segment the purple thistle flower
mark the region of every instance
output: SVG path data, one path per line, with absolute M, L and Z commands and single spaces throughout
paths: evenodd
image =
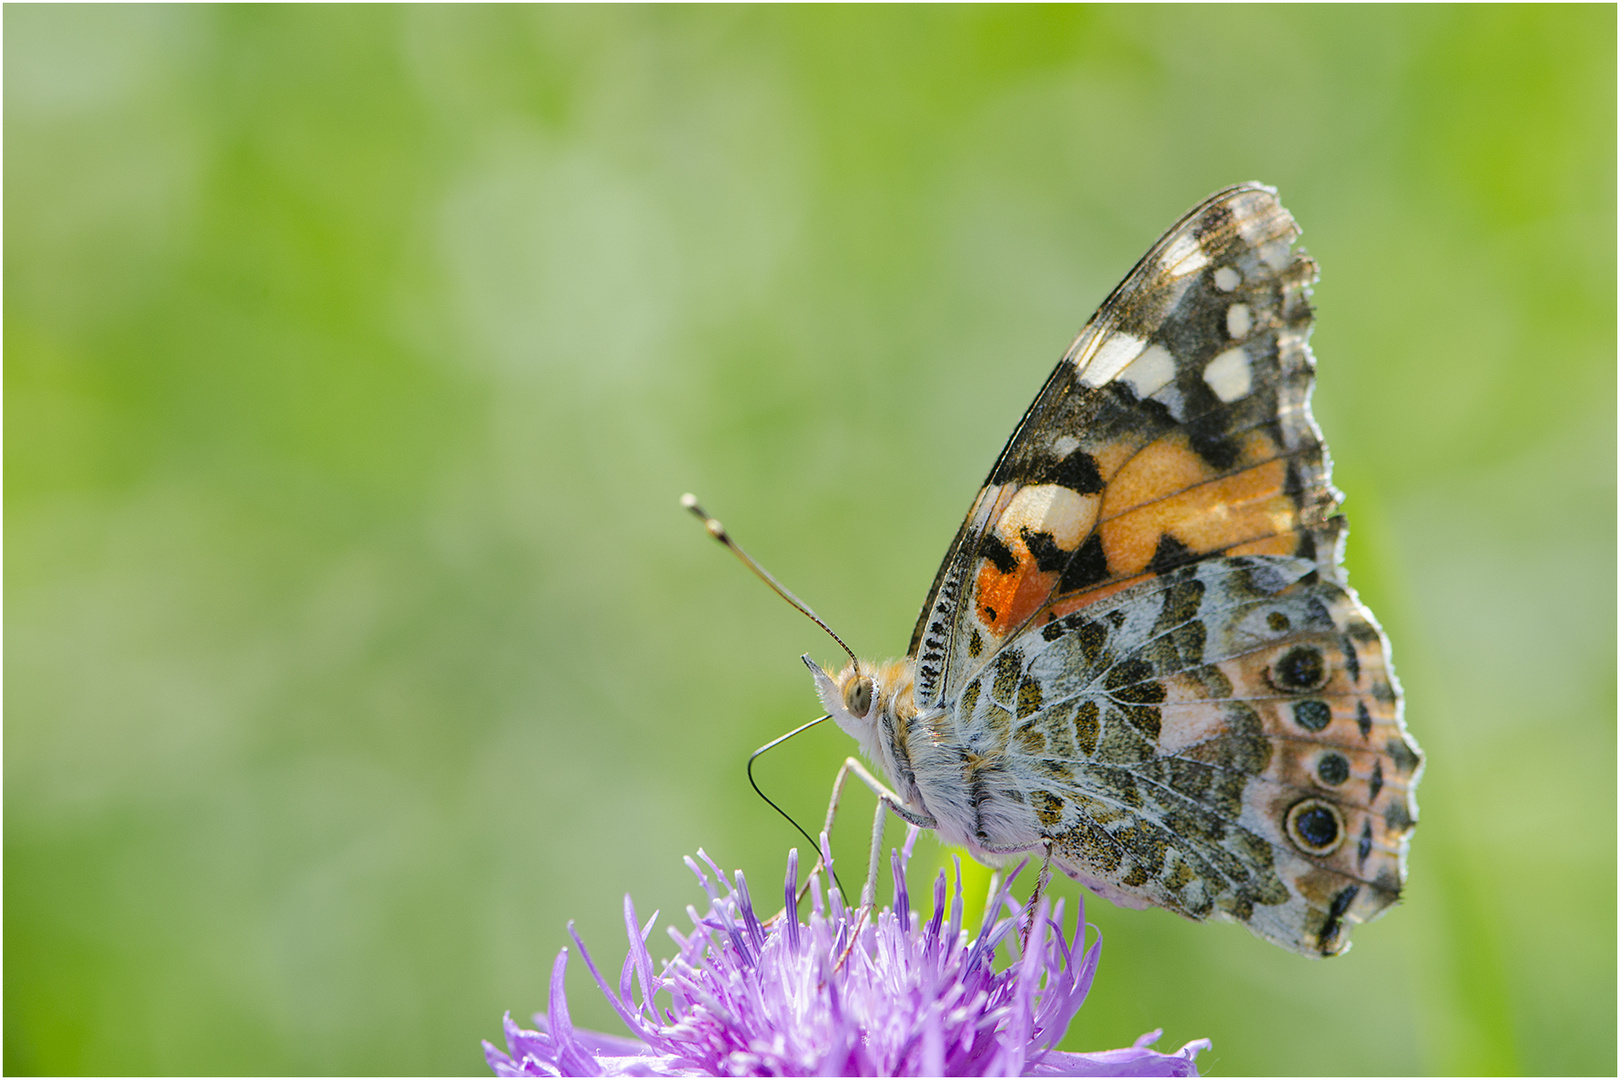
M 934 916 L 924 924 L 910 909 L 903 871 L 917 834 L 914 828 L 901 855 L 893 855 L 894 905 L 864 919 L 833 888 L 823 897 L 819 874 L 811 874 L 809 922 L 796 919 L 797 851 L 789 853 L 785 916 L 761 923 L 740 871 L 733 886 L 700 849 L 715 882 L 690 857 L 686 860 L 710 899 L 708 913 L 687 909 L 695 927 L 689 935 L 670 928 L 678 953 L 656 972 L 646 942 L 658 914 L 641 926 L 629 895 L 623 907 L 630 945 L 616 991 L 600 972 L 570 922 L 569 931 L 594 979 L 636 1039 L 582 1031 L 571 1026 L 565 993 L 566 947 L 553 965 L 548 1013 L 536 1015 L 537 1032 L 504 1019 L 506 1054 L 485 1041 L 486 1060 L 498 1076 L 888 1075 L 1196 1076 L 1195 1056 L 1211 1042 L 1196 1039 L 1170 1055 L 1148 1049 L 1161 1033 L 1148 1033 L 1129 1048 L 1085 1054 L 1052 1050 L 1086 997 L 1100 957 L 1100 936 L 1083 952 L 1083 904 L 1072 941 L 1062 934 L 1063 904 L 1039 903 L 1023 954 L 999 973 L 991 967 L 998 945 L 1015 940 L 1024 910 L 1010 895 L 1011 876 L 994 890 L 979 937 L 970 941 L 963 928 L 960 867 L 946 922 L 947 882 L 943 868 L 934 883 Z

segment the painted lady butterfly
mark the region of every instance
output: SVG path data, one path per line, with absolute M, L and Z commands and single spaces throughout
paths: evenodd
M 851 757 L 838 781 L 853 772 L 880 793 L 880 805 L 993 865 L 1033 852 L 1111 901 L 1132 908 L 1159 905 L 1193 920 L 1229 918 L 1282 947 L 1315 956 L 1347 950 L 1350 925 L 1377 916 L 1400 896 L 1423 756 L 1406 731 L 1388 644 L 1374 618 L 1347 586 L 1340 560 L 1345 528 L 1323 438 L 1310 412 L 1313 259 L 1291 247 L 1300 231 L 1271 188 L 1247 183 L 1211 195 L 1163 235 L 1083 329 L 1011 436 L 943 561 L 903 661 L 851 663 L 835 675 L 809 662 L 825 709 L 889 778 L 887 788 Z

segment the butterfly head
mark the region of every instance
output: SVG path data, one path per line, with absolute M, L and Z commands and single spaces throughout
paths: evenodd
M 822 668 L 806 655 L 805 660 L 815 680 L 818 694 L 827 712 L 845 732 L 855 738 L 870 757 L 887 765 L 892 752 L 884 746 L 900 732 L 915 710 L 913 703 L 913 664 L 907 660 L 876 663 L 865 661 L 847 664 L 837 674 Z

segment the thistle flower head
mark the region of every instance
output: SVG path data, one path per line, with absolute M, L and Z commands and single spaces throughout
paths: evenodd
M 894 904 L 866 917 L 811 874 L 808 921 L 797 919 L 797 851 L 789 853 L 784 912 L 765 923 L 758 918 L 741 871 L 732 882 L 700 851 L 709 873 L 693 859 L 686 859 L 709 898 L 706 914 L 687 907 L 694 929 L 686 934 L 670 928 L 677 955 L 656 966 L 646 944 L 658 914 L 642 925 L 628 895 L 623 906 L 630 947 L 616 988 L 610 985 L 571 926 L 569 930 L 591 975 L 635 1039 L 591 1033 L 572 1027 L 564 989 L 567 948 L 553 965 L 548 1012 L 534 1017 L 540 1030 L 526 1030 L 505 1019 L 506 1053 L 485 1042 L 486 1058 L 497 1076 L 611 1075 L 1083 1075 L 1196 1076 L 1195 1056 L 1210 1043 L 1199 1039 L 1168 1055 L 1148 1049 L 1159 1033 L 1149 1033 L 1130 1048 L 1092 1053 L 1054 1051 L 1091 986 L 1100 955 L 1100 936 L 1085 949 L 1083 909 L 1071 938 L 1064 938 L 1062 901 L 1035 909 L 1026 942 L 1009 965 L 995 971 L 997 947 L 1016 942 L 1027 911 L 1010 897 L 1011 878 L 995 886 L 978 936 L 965 932 L 959 863 L 952 893 L 942 869 L 933 886 L 933 914 L 926 922 L 910 909 L 904 873 L 916 830 L 893 860 Z

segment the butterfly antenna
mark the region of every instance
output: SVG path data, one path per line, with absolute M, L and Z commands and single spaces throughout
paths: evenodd
M 858 670 L 859 662 L 854 653 L 836 633 L 802 601 L 776 579 L 749 555 L 732 539 L 719 521 L 707 513 L 701 506 L 694 495 L 688 493 L 681 497 L 681 504 L 703 522 L 710 535 L 731 552 L 783 599 L 825 631 L 843 650 Z

